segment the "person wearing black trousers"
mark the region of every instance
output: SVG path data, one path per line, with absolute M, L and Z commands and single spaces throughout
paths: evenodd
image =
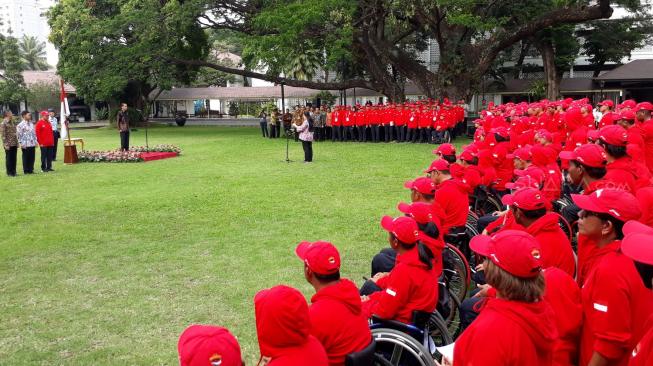
M 128 151 L 130 146 L 129 147 L 130 124 L 129 116 L 127 111 L 128 107 L 126 103 L 121 103 L 121 109 L 118 113 L 116 117 L 117 121 L 117 127 L 119 131 L 120 135 L 121 143 L 121 151 Z
M 31 120 L 31 114 L 24 110 L 21 114 L 22 120 L 16 128 L 18 142 L 21 148 L 23 169 L 24 174 L 34 174 L 35 148 L 37 144 L 37 140 L 34 123 Z
M 56 161 L 58 143 L 59 137 L 60 139 L 60 134 L 58 126 L 58 121 L 55 115 L 55 111 L 52 107 L 48 109 L 49 117 L 49 121 L 52 127 L 54 140 L 54 144 L 51 150 L 52 156 L 52 161 Z
M 305 157 L 304 162 L 307 163 L 312 163 L 313 159 L 313 154 L 312 143 L 314 138 L 314 134 L 313 130 L 314 122 L 311 116 L 310 112 L 306 111 L 302 116 L 302 124 L 298 126 L 293 124 L 293 128 L 296 129 L 298 137 L 302 141 L 302 145 L 304 152 Z
M 260 126 L 262 133 L 263 138 L 267 138 L 269 136 L 267 122 L 267 116 L 265 112 L 264 111 L 260 111 L 262 112 L 259 115 L 260 121 L 259 119 Z
M 0 136 L 5 151 L 6 161 L 6 174 L 11 177 L 15 177 L 16 175 L 17 154 L 18 144 L 16 126 L 12 119 L 13 115 L 11 111 L 4 111 L 3 119 L 0 125 Z

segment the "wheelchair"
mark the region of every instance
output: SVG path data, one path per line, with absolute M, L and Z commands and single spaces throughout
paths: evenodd
M 392 320 L 383 319 L 373 316 L 370 324 L 373 340 L 376 345 L 374 365 L 378 365 L 425 366 L 435 366 L 437 361 L 441 360 L 441 355 L 437 352 L 436 347 L 444 346 L 453 342 L 449 334 L 442 318 L 437 311 L 431 313 L 419 311 L 414 311 L 412 323 L 408 324 Z
M 486 215 L 490 214 L 497 211 L 501 211 L 503 207 L 502 203 L 500 198 L 493 193 L 488 187 L 482 185 L 478 185 L 475 189 L 473 193 L 470 198 L 470 200 L 472 203 L 472 210 L 476 215 L 477 218 Z

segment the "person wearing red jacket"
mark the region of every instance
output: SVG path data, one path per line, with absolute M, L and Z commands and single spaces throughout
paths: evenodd
M 435 196 L 434 201 L 441 207 L 444 212 L 444 217 L 441 218 L 443 235 L 447 234 L 451 231 L 463 230 L 466 223 L 469 210 L 469 204 L 468 189 L 462 181 L 452 178 L 449 162 L 439 159 L 434 161 L 426 171 L 435 185 Z
M 353 141 L 354 139 L 353 127 L 355 126 L 356 115 L 356 111 L 349 106 L 347 106 L 344 112 L 344 116 L 342 124 L 343 130 L 344 141 Z
M 629 353 L 645 333 L 644 322 L 653 306 L 653 295 L 645 288 L 631 259 L 622 254 L 620 249 L 624 223 L 639 218 L 641 214 L 636 198 L 624 190 L 600 189 L 589 195 L 572 195 L 572 199 L 581 209 L 579 224 L 579 253 L 589 258 L 582 258 L 589 267 L 588 274 L 581 285 L 584 324 L 580 343 L 580 364 L 592 366 L 607 365 L 623 366 L 627 365 Z M 581 252 L 581 245 L 591 247 Z
M 304 262 L 304 276 L 308 283 L 312 285 L 316 292 L 311 299 L 311 305 L 309 309 L 311 324 L 311 334 L 317 338 L 323 346 L 329 359 L 329 366 L 344 366 L 346 355 L 360 351 L 367 347 L 371 341 L 371 334 L 367 320 L 362 314 L 361 303 L 357 287 L 349 280 L 340 277 L 340 256 L 338 251 L 331 243 L 319 241 L 317 242 L 302 242 L 295 248 L 295 253 Z
M 418 128 L 419 112 L 416 106 L 412 104 L 410 112 L 408 116 L 407 125 L 407 141 L 412 143 L 416 143 L 418 139 L 419 132 Z
M 237 339 L 225 328 L 208 325 L 191 325 L 183 331 L 179 339 L 178 344 L 179 366 L 244 366 L 239 345 Z
M 627 132 L 623 127 L 615 125 L 607 126 L 599 130 L 598 139 L 597 143 L 605 149 L 608 159 L 608 163 L 606 167 L 607 171 L 605 179 L 616 183 L 620 189 L 626 190 L 632 193 L 636 193 L 636 183 L 637 179 L 633 161 L 627 154 Z
M 35 131 L 41 154 L 41 170 L 44 172 L 53 172 L 52 165 L 54 146 L 54 136 L 51 123 L 49 121 L 49 113 L 43 110 L 40 114 L 40 118 L 35 127 Z
M 645 161 L 649 171 L 653 172 L 653 120 L 651 117 L 651 113 L 653 110 L 653 105 L 649 102 L 642 102 L 637 105 L 635 109 L 637 121 L 642 131 L 642 136 L 645 143 Z
M 404 187 L 411 190 L 411 202 L 422 202 L 432 204 L 434 199 L 435 189 L 435 185 L 430 178 L 426 177 L 419 177 L 414 180 L 405 182 Z
M 552 212 L 547 212 L 547 199 L 540 190 L 533 188 L 522 188 L 511 194 L 505 195 L 502 199 L 502 203 L 510 207 L 513 216 L 517 224 L 524 228 L 525 231 L 533 236 L 540 243 L 541 249 L 541 258 L 544 268 L 555 267 L 562 270 L 572 277 L 575 275 L 575 260 L 573 251 L 569 238 L 562 230 L 559 225 L 559 216 Z
M 653 240 L 653 228 L 636 221 L 629 221 L 624 226 L 623 231 L 625 236 L 622 242 L 621 250 L 625 255 L 633 260 L 645 287 L 650 290 L 653 289 L 653 250 L 650 245 Z M 648 330 L 633 349 L 630 355 L 628 366 L 650 366 L 653 361 L 653 314 L 648 319 L 645 326 Z
M 366 132 L 369 121 L 369 110 L 363 106 L 357 113 L 356 123 L 357 133 L 357 142 L 366 142 L 367 138 L 366 139 L 367 132 Z
M 615 120 L 615 124 L 624 128 L 627 132 L 627 154 L 636 161 L 643 161 L 645 158 L 644 154 L 645 150 L 645 143 L 643 137 L 643 132 L 639 124 L 635 124 L 636 116 L 635 112 L 630 109 L 619 114 Z
M 304 297 L 298 290 L 284 285 L 281 285 L 262 290 L 257 293 L 254 300 L 256 327 L 261 357 L 257 365 L 278 366 L 302 366 L 307 365 L 328 366 L 329 362 L 323 346 L 311 333 L 311 323 L 308 306 Z
M 408 116 L 408 111 L 405 104 L 400 104 L 393 110 L 394 114 L 394 122 L 396 127 L 397 133 L 397 142 L 406 142 L 406 127 Z
M 478 158 L 476 154 L 471 149 L 466 149 L 461 153 L 459 157 L 460 165 L 462 169 L 462 179 L 465 184 L 469 187 L 468 194 L 472 194 L 479 185 L 482 184 L 483 174 L 482 170 L 478 166 Z
M 555 315 L 549 303 L 541 300 L 545 289 L 539 243 L 531 235 L 522 231 L 506 230 L 492 237 L 481 235 L 472 238 L 470 246 L 475 252 L 487 258 L 484 263 L 486 281 L 497 293 L 496 298 L 489 298 L 475 321 L 457 339 L 454 350 L 453 365 L 460 366 L 491 365 L 551 365 L 553 360 L 553 351 L 558 338 Z
M 599 107 L 599 111 L 602 115 L 599 123 L 598 128 L 602 128 L 614 124 L 615 118 L 616 117 L 613 112 L 614 106 L 614 102 L 611 100 L 605 100 L 597 104 Z
M 391 248 L 397 252 L 396 266 L 388 273 L 379 273 L 369 280 L 375 283 L 379 290 L 366 296 L 362 290 L 363 312 L 367 318 L 375 315 L 383 319 L 388 319 L 408 323 L 412 322 L 412 315 L 414 311 L 419 311 L 431 313 L 435 310 L 438 298 L 438 280 L 433 267 L 433 254 L 424 243 L 433 240 L 420 231 L 415 220 L 409 217 L 402 217 L 394 218 L 385 215 L 381 221 L 381 225 L 389 234 L 389 241 Z
M 422 143 L 426 142 L 427 144 L 430 140 L 430 133 L 433 117 L 435 111 L 427 106 L 426 108 L 420 109 L 419 117 L 418 122 L 418 126 L 419 141 Z

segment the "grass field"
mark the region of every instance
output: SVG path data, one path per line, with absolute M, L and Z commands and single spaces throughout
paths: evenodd
M 310 299 L 313 290 L 303 280 L 302 265 L 292 252 L 299 240 L 330 240 L 339 247 L 343 260 L 343 274 L 360 284 L 363 275 L 369 275 L 369 262 L 374 253 L 388 244 L 378 221 L 383 214 L 397 215 L 396 204 L 410 197 L 402 182 L 418 175 L 433 160 L 432 145 L 325 143 L 315 144 L 315 164 L 285 163 L 285 140 L 263 140 L 255 128 L 161 127 L 150 130 L 150 144 L 165 143 L 177 144 L 184 149 L 182 157 L 154 162 L 127 164 L 86 163 L 68 167 L 56 161 L 53 173 L 8 178 L 0 175 L 0 211 L 3 217 L 0 231 L 0 365 L 177 365 L 176 344 L 180 332 L 190 323 L 210 323 L 228 327 L 238 336 L 248 365 L 258 358 L 252 299 L 257 290 L 282 283 L 297 287 Z M 88 150 L 114 149 L 120 142 L 114 129 L 74 131 L 75 137 L 84 137 Z M 300 144 L 291 143 L 291 160 L 303 161 Z M 132 133 L 132 145 L 145 144 L 142 130 Z M 4 169 L 4 154 L 0 160 Z

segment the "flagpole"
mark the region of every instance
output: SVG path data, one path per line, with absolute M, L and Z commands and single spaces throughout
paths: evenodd
M 60 79 L 61 93 L 60 92 L 61 108 L 61 114 L 60 118 L 64 121 L 61 126 L 65 126 L 65 128 L 67 143 L 68 145 L 64 144 L 64 164 L 74 164 L 78 162 L 78 157 L 76 149 L 76 146 L 72 144 L 71 136 L 68 117 L 69 115 L 69 109 L 66 92 L 65 93 L 64 83 L 63 79 Z

